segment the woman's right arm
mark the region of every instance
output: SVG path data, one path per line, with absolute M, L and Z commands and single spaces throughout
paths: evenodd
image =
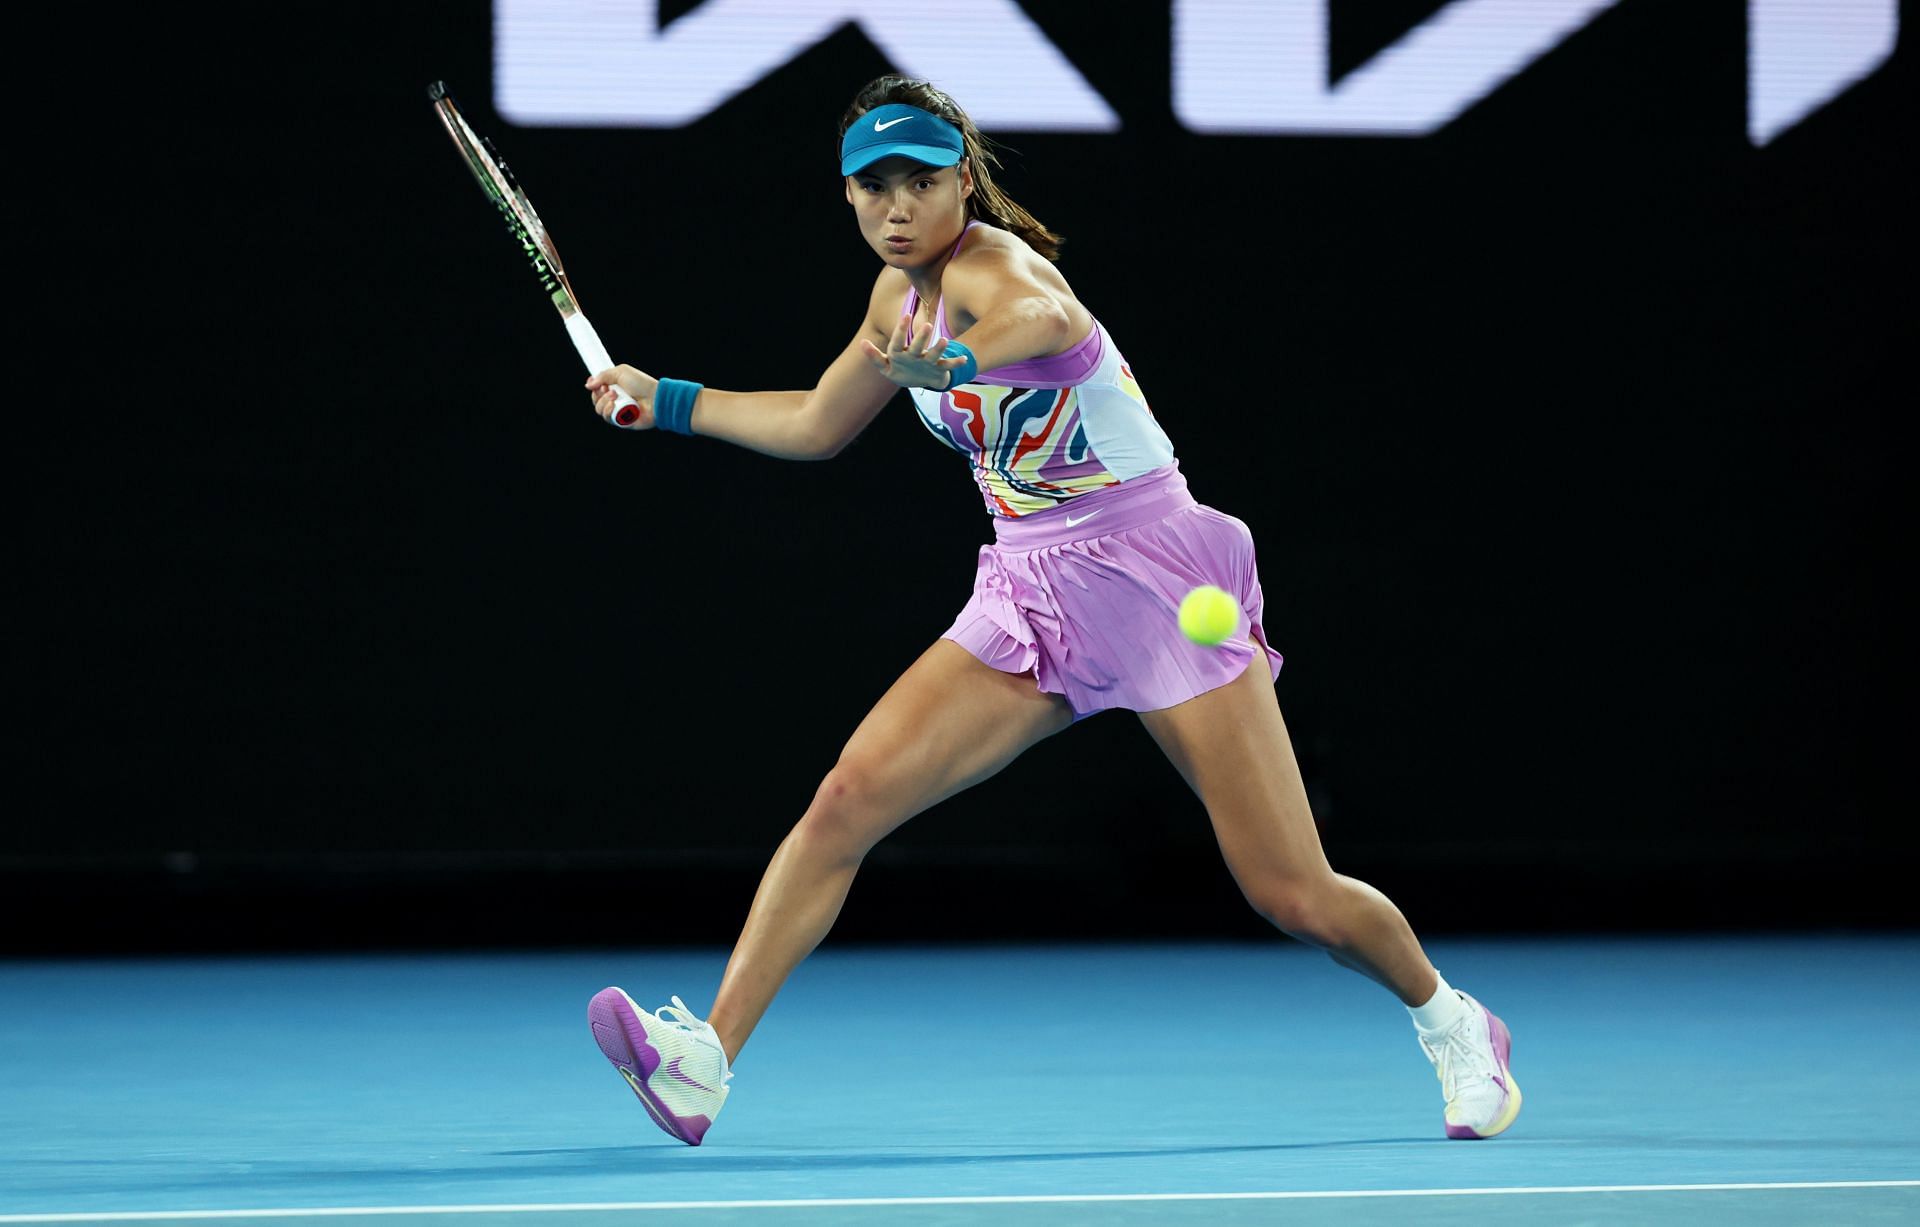
M 870 424 L 900 386 L 879 373 L 863 354 L 862 341 L 886 342 L 888 332 L 876 324 L 876 313 L 890 301 L 884 276 L 877 281 L 867 316 L 857 334 L 809 391 L 735 392 L 703 387 L 695 402 L 690 423 L 694 434 L 714 437 L 778 458 L 805 460 L 829 458 L 837 454 Z M 637 402 L 642 412 L 637 429 L 653 427 L 652 401 L 658 379 L 625 365 L 595 375 L 586 385 L 595 395 L 595 408 L 605 418 L 613 409 L 612 385 L 616 382 Z
M 833 457 L 863 431 L 898 390 L 898 386 L 877 373 L 861 352 L 860 341 L 870 333 L 864 328 L 825 371 L 812 391 L 768 392 L 731 392 L 708 388 L 700 392 L 690 421 L 694 433 L 724 440 L 769 455 L 787 459 L 825 459 Z

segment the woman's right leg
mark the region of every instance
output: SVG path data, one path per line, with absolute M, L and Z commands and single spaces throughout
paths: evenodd
M 822 940 L 838 916 L 863 856 L 884 836 L 916 814 L 999 771 L 1030 746 L 1071 724 L 1071 710 L 1061 697 L 1038 690 L 1032 675 L 1013 675 L 991 668 L 953 641 L 937 640 L 891 687 L 854 732 L 804 814 L 776 851 L 759 887 L 708 1018 L 732 1061 L 737 1055 L 789 974 Z

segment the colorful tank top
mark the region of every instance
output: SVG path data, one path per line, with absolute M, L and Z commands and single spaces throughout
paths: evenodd
M 980 372 L 969 382 L 943 391 L 909 388 L 920 419 L 936 437 L 966 457 L 990 514 L 1015 518 L 1056 507 L 1094 490 L 1111 486 L 1173 462 L 1172 442 L 1158 424 L 1122 355 L 1097 319 L 1089 335 L 1065 353 Z M 942 299 L 935 310 L 938 336 L 950 337 Z M 910 317 L 920 304 L 916 291 L 910 289 L 901 315 Z M 971 221 L 953 248 L 956 254 L 973 227 L 984 223 Z

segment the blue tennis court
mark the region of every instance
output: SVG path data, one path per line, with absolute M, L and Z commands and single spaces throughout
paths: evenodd
M 934 1224 L 1454 1222 L 1920 1222 L 1920 936 L 1808 937 L 1465 940 L 1429 942 L 1436 965 L 1509 1019 L 1527 1109 L 1506 1137 L 1474 1144 L 1441 1140 L 1439 1094 L 1402 1010 L 1386 993 L 1293 944 L 826 949 L 802 966 L 739 1061 L 731 1102 L 703 1148 L 686 1149 L 659 1133 L 593 1044 L 582 1018 L 589 994 L 617 982 L 648 1004 L 677 992 L 703 1006 L 724 962 L 720 951 L 54 961 L 0 963 L 0 1222 L 332 1218 L 459 1224 Z

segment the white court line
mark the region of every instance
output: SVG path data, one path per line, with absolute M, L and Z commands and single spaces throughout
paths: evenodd
M 1920 1180 L 1871 1180 L 1861 1181 L 1776 1182 L 1298 1191 L 1104 1194 L 940 1196 L 922 1197 L 737 1200 L 304 1208 L 33 1214 L 0 1214 L 0 1223 L 31 1223 L 151 1221 L 190 1219 L 281 1218 L 438 1214 L 780 1208 L 830 1208 L 1136 1202 L 1287 1200 L 1620 1193 L 1892 1188 L 1920 1188 Z

